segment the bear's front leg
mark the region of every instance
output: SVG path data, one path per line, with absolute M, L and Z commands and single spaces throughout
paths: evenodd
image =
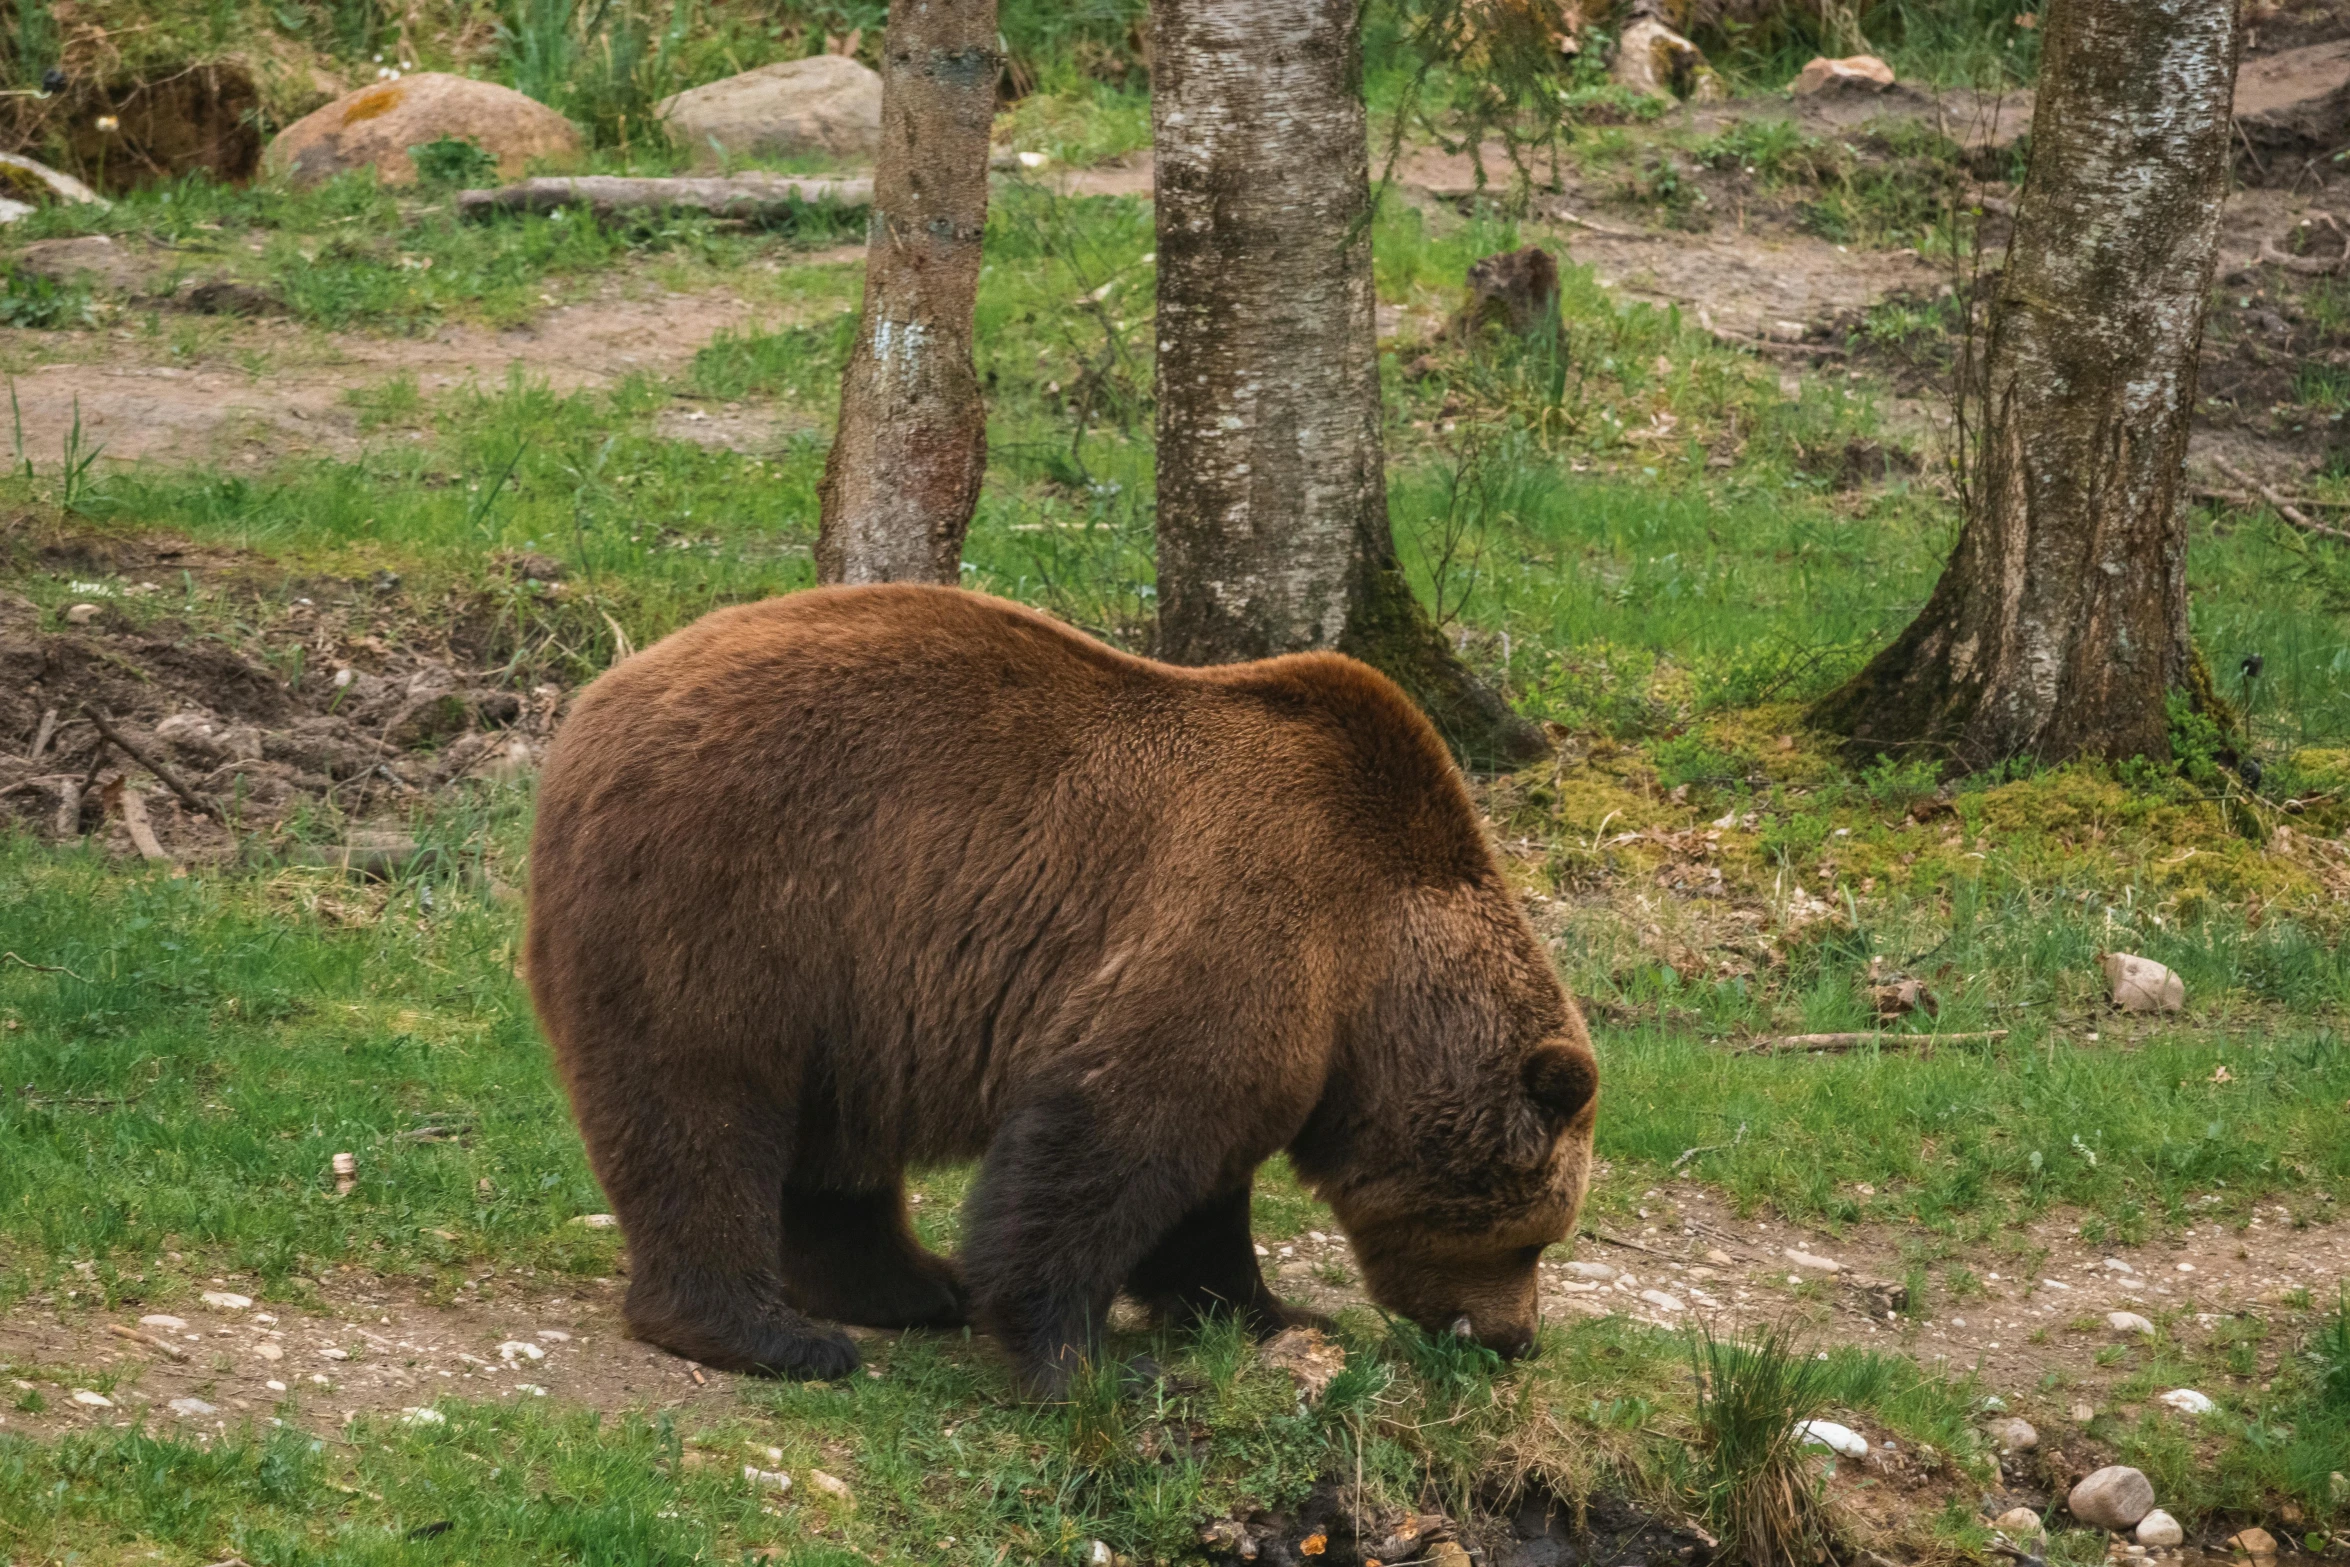
M 1026 1393 L 1043 1401 L 1062 1398 L 1075 1374 L 1101 1358 L 1104 1329 L 1118 1288 L 1167 1233 L 1221 1184 L 1195 1148 L 1172 1147 L 1170 1117 L 1142 1130 L 1126 1126 L 1113 1136 L 1079 1093 L 1065 1092 L 1032 1103 L 1009 1116 L 990 1148 L 967 1206 L 959 1257 L 979 1320 L 1003 1342 Z
M 1219 1313 L 1238 1317 L 1262 1338 L 1291 1326 L 1329 1327 L 1327 1317 L 1283 1302 L 1265 1283 L 1250 1229 L 1250 1186 L 1244 1185 L 1212 1197 L 1189 1212 L 1161 1237 L 1130 1275 L 1126 1288 L 1169 1326 L 1186 1327 Z

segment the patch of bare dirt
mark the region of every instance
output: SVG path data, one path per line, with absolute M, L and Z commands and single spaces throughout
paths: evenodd
M 651 1408 L 725 1411 L 733 1405 L 732 1380 L 625 1337 L 618 1312 L 623 1285 L 603 1278 L 553 1290 L 521 1289 L 512 1300 L 434 1306 L 397 1281 L 363 1284 L 313 1310 L 267 1303 L 236 1306 L 205 1303 L 97 1313 L 21 1305 L 0 1322 L 0 1361 L 48 1371 L 43 1381 L 18 1380 L 42 1394 L 45 1410 L 0 1412 L 0 1431 L 47 1437 L 73 1430 L 146 1423 L 204 1437 L 274 1416 L 329 1435 L 360 1415 L 418 1419 L 442 1396 L 481 1401 L 549 1398 L 600 1410 Z M 250 1300 L 238 1282 L 222 1278 L 204 1289 L 219 1301 Z M 105 1393 L 86 1385 L 92 1380 L 112 1383 Z
M 587 301 L 551 307 L 527 327 L 505 332 L 455 325 L 425 339 L 313 333 L 285 320 L 246 323 L 198 365 L 173 363 L 125 333 L 119 352 L 89 361 L 86 334 L 24 334 L 58 353 L 17 380 L 26 448 L 44 457 L 61 449 L 78 411 L 84 448 L 102 443 L 106 460 L 259 464 L 306 452 L 345 458 L 400 434 L 368 431 L 347 393 L 407 376 L 425 396 L 467 386 L 493 389 L 515 372 L 560 391 L 611 387 L 633 374 L 675 376 L 722 330 L 772 329 L 792 322 L 790 314 L 756 306 L 728 291 L 640 295 L 616 279 Z
M 267 602 L 286 586 L 245 579 L 250 563 L 164 538 L 57 537 L 36 550 L 41 565 L 86 598 L 55 618 L 27 600 L 0 590 L 0 819 L 37 834 L 72 837 L 94 832 L 123 856 L 142 852 L 133 820 L 141 817 L 163 855 L 177 862 L 223 860 L 305 801 L 331 803 L 349 820 L 404 812 L 420 796 L 473 777 L 510 778 L 534 767 L 550 736 L 564 692 L 552 683 L 521 691 L 481 667 L 498 618 L 494 606 L 437 606 L 458 618 L 435 639 L 420 633 L 433 620 L 405 601 L 397 577 L 300 582 L 290 604 Z M 147 613 L 189 588 L 262 606 L 250 649 L 169 613 Z M 559 601 L 563 589 L 555 563 L 526 555 L 504 564 L 514 594 Z M 92 709 L 111 720 L 116 736 L 102 735 Z

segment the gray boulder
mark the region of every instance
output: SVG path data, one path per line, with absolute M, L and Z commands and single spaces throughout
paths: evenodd
M 671 136 L 704 166 L 717 164 L 721 156 L 794 157 L 817 155 L 846 160 L 871 160 L 879 150 L 882 86 L 879 75 L 853 59 L 829 54 L 776 63 L 675 94 L 658 108 Z

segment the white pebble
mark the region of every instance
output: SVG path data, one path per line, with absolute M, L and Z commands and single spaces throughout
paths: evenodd
M 217 1414 L 217 1407 L 196 1397 L 182 1397 L 170 1400 L 167 1407 L 171 1412 L 184 1418 L 199 1418 Z
M 1804 1444 L 1829 1448 L 1843 1456 L 1857 1459 L 1867 1456 L 1869 1449 L 1868 1441 L 1856 1431 L 1835 1422 L 1814 1419 L 1799 1423 L 1795 1429 L 1798 1437 Z
M 1799 1268 L 1831 1273 L 1841 1272 L 1841 1266 L 1838 1262 L 1794 1248 L 1786 1248 L 1782 1254 Z
M 761 1469 L 755 1465 L 744 1465 L 742 1471 L 744 1479 L 755 1488 L 769 1489 L 781 1492 L 790 1490 L 792 1483 L 791 1477 L 785 1472 Z
M 579 1216 L 571 1221 L 575 1225 L 595 1229 L 610 1228 L 617 1227 L 618 1223 L 616 1216 L 608 1213 L 598 1213 Z
M 412 1426 L 427 1426 L 444 1425 L 447 1419 L 440 1411 L 427 1407 L 408 1407 L 401 1411 L 401 1423 Z
M 1662 1311 L 1677 1312 L 1685 1309 L 1684 1303 L 1679 1299 L 1671 1295 L 1655 1289 L 1645 1289 L 1640 1292 L 1638 1298 Z
M 2133 1334 L 2151 1337 L 2156 1331 L 2154 1325 L 2146 1318 L 2136 1313 L 2116 1310 L 2107 1314 L 2105 1321 L 2110 1329 L 2116 1333 Z
M 205 1291 L 200 1297 L 203 1304 L 220 1310 L 243 1311 L 252 1307 L 253 1302 L 250 1297 L 232 1292 L 222 1291 Z
M 510 1340 L 499 1343 L 496 1351 L 502 1359 L 510 1363 L 520 1360 L 538 1361 L 544 1359 L 546 1351 L 537 1344 L 519 1340 Z
M 2161 1394 L 2157 1402 L 2189 1416 L 2199 1416 L 2211 1413 L 2216 1406 L 2210 1398 L 2197 1390 L 2182 1388 Z
M 2136 1526 L 2135 1537 L 2139 1544 L 2148 1547 L 2174 1547 L 2184 1543 L 2183 1527 L 2165 1510 L 2157 1509 L 2145 1515 Z
M 104 1395 L 88 1389 L 73 1389 L 70 1395 L 72 1402 L 94 1408 L 114 1408 L 113 1401 Z
M 147 1328 L 171 1331 L 184 1331 L 188 1325 L 183 1319 L 167 1314 L 150 1314 L 140 1318 L 140 1325 Z

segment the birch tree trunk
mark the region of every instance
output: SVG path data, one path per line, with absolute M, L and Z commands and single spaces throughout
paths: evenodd
M 986 456 L 985 409 L 972 361 L 972 323 L 986 214 L 989 141 L 1000 73 L 996 0 L 899 0 L 891 6 L 883 47 L 883 122 L 869 223 L 866 284 L 856 344 L 844 374 L 838 427 L 822 481 L 817 573 L 824 582 L 958 581 L 962 544 L 978 499 Z
M 1814 718 L 1872 750 L 1918 745 L 1944 751 L 1970 770 L 2013 757 L 2168 756 L 2167 695 L 2177 689 L 2212 696 L 2190 640 L 2180 490 L 2226 179 L 2239 30 L 2234 0 L 2051 0 L 2046 12 L 2031 154 L 1979 386 L 1967 389 L 1977 421 L 1967 519 L 1952 559 L 1920 617 L 1855 679 L 1822 703 Z
M 1367 122 L 1361 92 L 1359 0 L 1156 0 L 1152 41 L 1157 250 L 1157 535 L 1160 657 L 1202 665 L 1336 646 L 1399 679 L 1463 755 L 1478 761 L 1522 759 L 1545 750 L 1541 736 L 1460 666 L 1413 597 L 1397 563 L 1386 507 L 1370 228 Z

